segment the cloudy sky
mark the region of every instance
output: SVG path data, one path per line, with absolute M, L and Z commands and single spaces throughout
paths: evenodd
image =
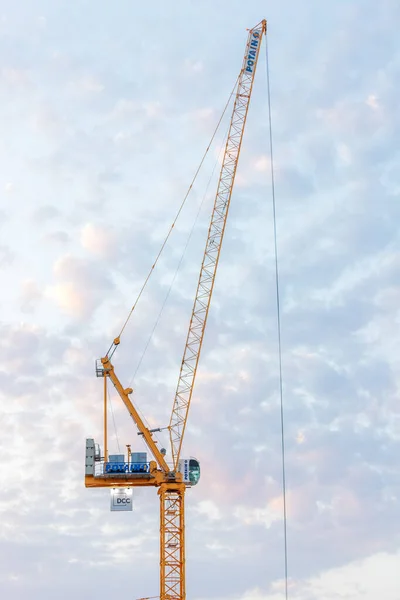
M 94 360 L 104 355 L 132 305 L 183 198 L 233 86 L 242 61 L 247 29 L 267 17 L 272 104 L 282 316 L 283 374 L 287 471 L 289 593 L 292 600 L 398 600 L 400 583 L 399 486 L 400 260 L 398 255 L 400 208 L 399 98 L 400 84 L 399 2 L 363 0 L 282 0 L 278 3 L 232 0 L 121 1 L 0 0 L 0 223 L 1 335 L 0 590 L 3 600 L 111 598 L 117 594 L 133 600 L 158 594 L 158 498 L 153 488 L 136 492 L 133 513 L 110 514 L 108 491 L 84 489 L 84 449 L 86 436 L 102 442 L 102 386 L 94 372 Z M 202 461 L 202 482 L 187 494 L 187 590 L 193 600 L 282 600 L 284 571 L 278 365 L 265 44 L 262 50 L 184 450 Z M 153 427 L 168 424 L 216 180 L 220 150 L 228 122 L 226 117 L 192 194 L 116 354 L 116 368 L 125 386 L 133 380 L 135 402 Z M 110 400 L 110 451 L 144 449 L 124 408 L 112 392 Z M 197 214 L 198 218 L 185 253 L 185 247 Z

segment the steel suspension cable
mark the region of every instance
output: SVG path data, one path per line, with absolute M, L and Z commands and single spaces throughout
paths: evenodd
M 275 184 L 272 128 L 271 105 L 270 78 L 269 67 L 268 38 L 266 34 L 266 61 L 267 81 L 268 103 L 269 135 L 270 157 L 271 182 L 273 214 L 274 242 L 276 296 L 277 312 L 278 345 L 279 367 L 279 385 L 280 407 L 281 435 L 282 478 L 283 508 L 284 557 L 285 600 L 288 600 L 288 551 L 287 528 L 287 509 L 286 486 L 285 434 L 284 408 L 283 393 L 282 345 L 281 326 L 280 285 L 277 235 L 276 210 Z
M 224 116 L 233 96 L 238 83 L 238 77 L 226 103 L 220 118 L 215 128 L 210 141 L 203 155 L 200 163 L 195 173 L 188 189 L 164 241 L 148 274 L 130 311 L 117 337 L 111 345 L 107 353 L 111 358 L 116 348 L 116 340 L 119 340 L 126 327 L 151 276 L 165 247 L 179 217 L 196 180 L 201 168 L 213 142 Z
M 227 131 L 215 162 L 204 193 L 202 200 L 200 204 L 192 226 L 187 239 L 174 274 L 164 299 L 160 310 L 149 337 L 148 338 L 145 346 L 128 387 L 132 386 L 136 376 L 145 356 L 154 334 L 162 315 L 181 267 L 188 247 L 193 235 L 195 227 L 199 218 L 203 206 L 213 177 L 219 160 L 226 142 L 228 132 Z

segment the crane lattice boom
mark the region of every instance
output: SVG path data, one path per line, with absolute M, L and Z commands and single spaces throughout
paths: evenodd
M 217 190 L 209 227 L 205 250 L 184 351 L 170 422 L 170 436 L 174 468 L 177 469 L 193 390 L 215 279 L 237 168 L 252 90 L 262 36 L 266 31 L 266 21 L 262 21 L 258 26 L 250 30 L 237 89 Z

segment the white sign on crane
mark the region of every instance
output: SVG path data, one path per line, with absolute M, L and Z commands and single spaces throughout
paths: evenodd
M 132 488 L 111 488 L 110 509 L 112 511 L 132 511 Z

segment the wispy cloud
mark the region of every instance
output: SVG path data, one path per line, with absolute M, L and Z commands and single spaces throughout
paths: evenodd
M 5 598 L 109 596 L 122 587 L 138 598 L 158 594 L 158 499 L 153 489 L 135 492 L 133 516 L 109 514 L 107 493 L 83 488 L 83 452 L 85 436 L 102 439 L 102 387 L 93 372 L 94 359 L 104 354 L 135 299 L 177 211 L 233 85 L 240 66 L 247 28 L 268 16 L 282 327 L 290 592 L 294 600 L 376 599 L 398 600 L 398 513 L 399 387 L 398 282 L 399 201 L 398 108 L 400 49 L 396 27 L 400 16 L 398 1 L 371 2 L 299 3 L 289 0 L 265 15 L 262 3 L 182 3 L 135 7 L 123 1 L 118 12 L 105 2 L 84 5 L 78 15 L 71 3 L 42 0 L 38 5 L 4 3 L 0 17 L 0 106 L 2 179 L 0 183 L 0 257 L 2 320 L 0 324 L 2 459 L 1 464 L 0 587 Z M 184 449 L 202 462 L 202 482 L 187 494 L 187 546 L 188 594 L 200 599 L 282 600 L 283 596 L 283 514 L 276 300 L 265 63 L 263 54 L 255 84 Z M 134 376 L 134 399 L 152 426 L 167 426 L 219 168 L 225 123 L 162 258 L 152 276 L 116 356 L 117 369 L 127 386 Z M 113 451 L 141 443 L 117 395 L 111 392 L 110 445 Z M 170 285 L 203 197 L 201 214 L 171 291 Z M 164 300 L 165 307 L 147 350 L 146 345 Z

